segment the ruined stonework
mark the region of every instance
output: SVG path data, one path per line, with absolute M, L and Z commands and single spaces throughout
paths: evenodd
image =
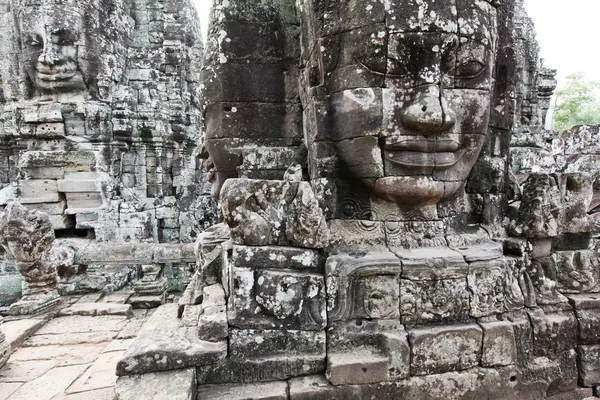
M 592 226 L 587 214 L 593 190 L 589 176 L 582 173 L 531 174 L 522 188 L 510 172 L 512 133 L 543 128 L 554 72 L 540 69 L 531 24 L 520 1 L 453 0 L 449 1 L 277 0 L 216 0 L 213 7 L 202 74 L 202 96 L 205 132 L 200 144 L 215 197 L 219 197 L 224 221 L 202 234 L 196 244 L 197 269 L 178 306 L 180 326 L 149 332 L 128 349 L 118 366 L 119 386 L 133 385 L 139 374 L 195 367 L 199 399 L 220 398 L 253 399 L 581 399 L 592 395 L 598 382 L 597 287 L 600 262 L 590 246 Z
M 528 17 L 523 7 L 523 1 L 519 1 L 515 10 L 516 57 L 518 67 L 515 105 L 516 111 L 513 133 L 511 140 L 511 170 L 522 185 L 530 172 L 557 172 L 557 168 L 552 149 L 552 141 L 556 137 L 556 133 L 547 128 L 548 123 L 547 119 L 552 95 L 557 86 L 556 75 L 556 70 L 545 68 L 540 57 L 540 49 L 535 37 L 535 30 L 533 21 Z
M 193 243 L 199 233 L 216 221 L 218 217 L 201 163 L 196 161 L 195 150 L 201 130 L 197 92 L 199 85 L 202 45 L 196 12 L 190 1 L 100 0 L 1 0 L 0 8 L 0 206 L 16 199 L 29 209 L 35 209 L 47 214 L 58 238 L 86 238 L 95 243 Z M 15 270 L 5 261 L 0 275 L 10 275 Z M 174 267 L 181 276 L 187 267 L 177 263 Z M 90 265 L 89 272 L 105 266 Z
M 47 215 L 35 210 L 29 210 L 17 203 L 13 202 L 0 214 L 0 244 L 16 263 L 23 281 L 23 295 L 20 301 L 11 305 L 8 313 L 15 314 L 32 314 L 58 303 L 59 297 L 57 289 L 58 269 L 71 266 L 73 262 L 73 250 L 68 248 L 61 248 L 53 246 L 55 238 L 52 226 Z

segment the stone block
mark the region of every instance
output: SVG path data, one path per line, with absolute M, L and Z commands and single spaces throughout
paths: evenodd
M 100 207 L 104 204 L 103 201 L 102 194 L 98 192 L 79 192 L 75 193 L 74 192 L 65 194 L 68 208 L 67 212 L 72 214 L 75 210 L 84 209 L 95 209 Z
M 277 245 L 284 245 L 318 249 L 326 246 L 329 241 L 329 233 L 325 219 L 312 190 L 308 182 L 277 181 L 272 180 L 228 179 L 223 185 L 221 192 L 221 201 L 224 219 L 229 226 L 234 243 L 254 246 Z M 259 203 L 255 202 L 258 197 L 262 199 Z
M 508 264 L 504 259 L 495 259 L 497 260 L 480 261 L 469 264 L 469 274 L 467 280 L 468 287 L 470 295 L 470 316 L 477 318 L 483 317 L 495 314 L 499 314 L 505 311 L 505 284 L 507 281 Z
M 186 337 L 186 330 L 171 327 L 146 331 L 129 347 L 117 365 L 116 372 L 118 376 L 141 374 L 152 372 L 164 371 L 187 368 L 214 363 L 225 358 L 227 354 L 227 342 L 214 343 L 196 340 L 191 340 Z
M 231 261 L 232 265 L 236 267 L 249 268 L 254 270 L 263 269 L 287 269 L 312 270 L 319 272 L 322 270 L 324 261 L 322 256 L 317 250 L 306 249 L 294 247 L 272 246 L 251 246 L 233 245 L 233 255 Z
M 464 256 L 466 262 L 470 263 L 478 261 L 487 261 L 497 259 L 503 257 L 503 244 L 498 242 L 488 241 L 483 242 L 485 243 L 478 244 L 471 246 L 463 247 L 456 249 L 459 252 Z
M 366 248 L 375 246 L 381 248 L 385 248 L 385 237 L 384 224 L 380 221 L 373 221 L 365 219 L 336 219 L 328 221 L 331 237 L 331 243 L 337 247 L 346 248 Z
M 401 299 L 400 297 L 401 317 L 402 323 L 409 325 L 422 324 L 438 322 L 444 322 L 448 323 L 465 321 L 469 319 L 469 294 L 467 288 L 467 280 L 464 278 L 460 279 L 445 279 L 416 281 L 405 279 L 401 279 L 400 287 Z
M 291 400 L 324 400 L 385 399 L 446 400 L 450 399 L 473 400 L 485 399 L 492 400 L 504 400 L 545 399 L 547 385 L 542 382 L 520 382 L 518 371 L 511 367 L 498 369 L 486 368 L 474 368 L 470 370 L 422 376 L 414 376 L 399 382 L 386 382 L 370 384 L 334 386 L 321 375 L 304 376 L 291 379 L 289 383 L 289 394 Z
M 557 274 L 557 288 L 562 293 L 580 293 L 589 291 L 598 284 L 599 272 L 599 267 L 598 256 L 595 251 L 589 250 L 579 250 L 575 251 L 562 251 L 556 252 L 551 256 L 555 259 Z
M 230 325 L 243 329 L 273 328 L 299 330 L 323 330 L 326 324 L 325 305 L 325 287 L 323 277 L 319 275 L 284 271 L 264 271 L 255 272 L 248 268 L 239 268 L 233 267 L 231 279 L 233 286 L 230 290 L 231 294 L 228 309 L 228 320 Z
M 573 306 L 577 320 L 579 336 L 578 341 L 582 344 L 600 344 L 600 329 L 597 328 L 600 326 L 600 294 L 592 293 L 588 293 L 586 294 L 574 294 L 568 296 L 569 302 Z
M 459 325 L 413 329 L 408 329 L 409 341 L 411 348 L 411 375 L 420 375 L 437 374 L 452 371 L 456 371 L 471 368 L 479 364 L 481 358 L 483 331 L 478 325 L 473 324 Z
M 28 209 L 36 209 L 41 212 L 51 215 L 62 215 L 66 207 L 66 203 L 65 200 L 59 200 L 61 201 L 50 203 L 40 203 L 24 204 L 24 207 Z
M 577 343 L 577 331 L 578 333 L 577 321 L 573 312 L 569 311 L 552 312 L 546 313 L 539 309 L 527 310 L 533 329 L 533 335 L 534 339 L 533 346 L 535 356 L 550 356 L 558 354 L 576 347 Z
M 484 367 L 494 367 L 511 365 L 516 363 L 517 359 L 517 345 L 515 340 L 515 336 L 512 324 L 509 322 L 497 322 L 479 323 L 483 330 L 483 341 L 481 365 Z
M 402 277 L 408 279 L 416 281 L 426 280 L 455 279 L 465 278 L 469 271 L 468 266 L 461 253 L 446 247 L 440 247 L 436 248 L 425 248 L 405 250 L 399 250 L 393 249 L 394 254 L 402 261 Z
M 199 385 L 197 397 L 199 399 L 224 400 L 287 400 L 287 382 L 268 382 L 266 383 L 238 384 L 239 385 Z
M 399 301 L 399 276 L 401 272 L 401 264 L 397 257 L 389 251 L 367 251 L 345 252 L 329 257 L 326 261 L 328 321 L 338 321 L 359 318 L 399 318 L 400 314 Z
M 102 190 L 101 186 L 102 182 L 100 174 L 96 172 L 72 172 L 68 173 L 65 173 L 64 179 L 58 180 L 57 185 L 59 191 L 65 193 L 95 192 L 101 192 Z
M 189 368 L 180 370 L 161 372 L 153 372 L 140 375 L 122 376 L 118 378 L 115 388 L 116 400 L 160 399 L 181 400 L 196 400 L 197 387 L 195 376 L 195 368 Z
M 229 335 L 229 355 L 231 359 L 236 359 L 240 360 L 249 359 L 255 359 L 261 357 L 283 356 L 287 355 L 301 357 L 326 357 L 326 336 L 324 331 L 318 332 L 311 331 L 249 330 L 245 330 L 231 329 Z
M 273 357 L 262 357 L 254 359 L 240 360 L 236 360 L 226 359 L 217 363 L 202 366 L 197 368 L 198 384 L 226 384 L 252 382 L 263 382 L 285 380 L 291 378 L 308 374 L 325 374 L 326 362 L 325 357 L 321 356 L 306 356 L 284 355 Z
M 200 316 L 197 323 L 198 337 L 202 340 L 213 342 L 217 342 L 225 339 L 228 337 L 229 333 L 227 321 L 227 311 L 225 305 L 219 306 L 206 307 Z
M 327 379 L 334 385 L 357 385 L 371 383 L 384 382 L 389 380 L 388 365 L 388 356 L 356 352 L 347 354 L 329 354 L 327 358 Z
M 46 180 L 39 180 L 19 180 L 18 187 L 20 194 L 20 202 L 24 204 L 41 203 L 55 203 L 60 201 L 57 185 L 57 181 L 48 179 Z
M 583 386 L 590 387 L 600 385 L 600 345 L 581 345 L 577 347 L 577 365 L 579 372 L 579 384 Z
M 355 384 L 364 379 L 368 379 L 372 382 L 397 381 L 409 377 L 410 367 L 410 350 L 406 331 L 396 318 L 395 320 L 358 320 L 336 323 L 332 325 L 328 331 L 327 343 L 328 347 L 328 378 L 331 374 L 330 381 L 336 385 L 345 384 Z M 363 356 L 377 367 L 370 372 L 380 371 L 375 374 L 370 373 L 368 377 L 362 375 L 358 365 Z M 358 373 L 346 375 L 347 369 L 354 369 Z M 379 365 L 384 359 L 386 367 L 381 369 Z M 331 363 L 329 359 L 333 356 L 335 362 Z M 385 370 L 385 374 L 379 374 Z M 376 375 L 378 380 L 374 380 Z

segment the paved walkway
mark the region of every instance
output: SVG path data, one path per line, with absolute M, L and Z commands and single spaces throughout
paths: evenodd
M 61 312 L 55 310 L 29 319 L 11 320 L 7 318 L 1 328 L 12 344 L 14 352 L 7 363 L 0 371 L 0 400 L 111 400 L 115 399 L 114 388 L 117 379 L 115 372 L 117 362 L 152 314 L 154 310 L 131 310 L 129 306 L 124 304 L 131 295 L 128 291 L 104 295 L 96 294 L 66 299 Z

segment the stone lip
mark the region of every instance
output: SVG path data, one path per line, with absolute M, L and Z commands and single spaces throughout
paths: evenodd
M 116 374 L 120 376 L 149 373 L 150 372 L 176 370 L 214 363 L 225 358 L 227 354 L 227 345 L 226 341 L 215 343 L 197 340 L 191 340 L 186 337 L 184 329 L 156 329 L 145 332 L 131 345 L 117 365 Z

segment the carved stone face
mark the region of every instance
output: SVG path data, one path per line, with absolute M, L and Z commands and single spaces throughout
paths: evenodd
M 328 142 L 335 148 L 342 165 L 340 172 L 351 178 L 363 179 L 376 195 L 406 205 L 433 205 L 457 192 L 466 180 L 482 148 L 489 119 L 493 64 L 496 42 L 496 11 L 488 2 L 459 0 L 447 2 L 391 1 L 387 5 L 357 0 L 342 1 L 338 11 L 324 13 L 320 32 L 313 31 L 317 43 L 315 52 L 308 61 L 307 76 L 317 121 L 309 140 Z M 365 13 L 356 13 L 356 9 L 366 9 Z
M 84 18 L 72 7 L 48 6 L 36 8 L 32 7 L 25 8 L 21 14 L 20 19 L 21 37 L 25 67 L 35 93 L 40 95 L 58 93 L 78 93 L 83 91 L 86 87 L 79 61 L 81 47 L 84 43 Z

